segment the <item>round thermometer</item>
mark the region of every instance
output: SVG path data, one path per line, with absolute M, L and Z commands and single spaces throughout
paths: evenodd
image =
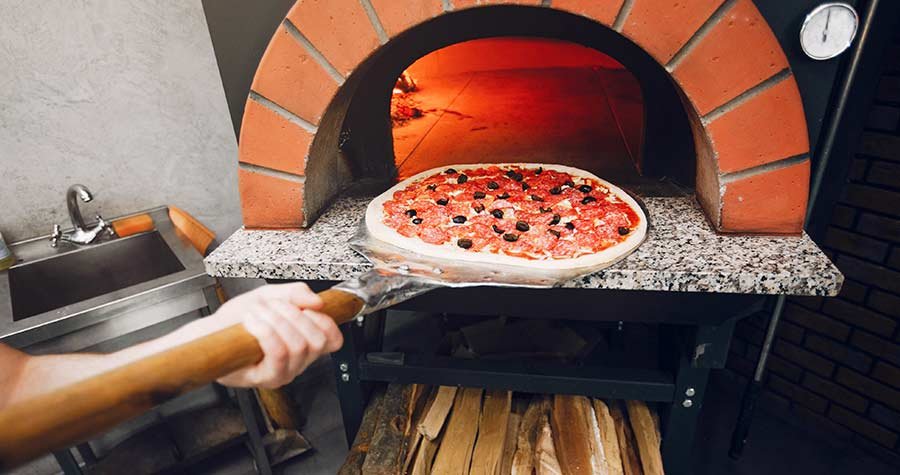
M 801 28 L 800 37 L 802 49 L 810 58 L 817 60 L 825 60 L 835 57 L 845 51 L 851 44 L 856 34 L 858 25 L 858 15 L 851 5 L 841 2 L 821 4 L 808 14 Z

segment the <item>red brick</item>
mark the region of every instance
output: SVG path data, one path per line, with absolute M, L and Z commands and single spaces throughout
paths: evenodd
M 241 162 L 253 164 L 299 175 L 304 174 L 307 152 L 313 138 L 313 134 L 252 99 L 247 100 L 239 143 L 239 158 Z
M 785 319 L 793 322 L 806 328 L 823 334 L 840 341 L 845 341 L 850 333 L 850 327 L 831 318 L 796 305 L 790 304 L 786 307 L 785 315 Z
M 551 4 L 553 8 L 564 10 L 594 19 L 600 23 L 608 26 L 612 26 L 625 0 L 554 0 Z
M 303 184 L 245 170 L 240 168 L 238 176 L 244 224 L 247 228 L 290 229 L 299 229 L 303 223 L 302 197 L 303 189 Z
M 823 312 L 854 326 L 860 327 L 877 334 L 888 337 L 893 334 L 894 330 L 897 326 L 897 322 L 895 320 L 842 299 L 828 299 L 823 307 Z
M 900 408 L 900 391 L 893 389 L 882 383 L 845 368 L 839 368 L 838 372 L 835 379 L 840 383 L 861 393 L 865 394 L 871 399 L 876 400 L 895 410 Z
M 890 362 L 896 365 L 900 365 L 900 344 L 895 343 L 890 341 L 862 331 L 857 330 L 852 335 L 850 341 L 852 345 L 869 353 L 875 356 Z
M 857 230 L 862 233 L 882 239 L 890 240 L 895 243 L 900 243 L 900 219 L 892 219 L 887 217 L 875 215 L 868 213 L 863 213 L 861 216 L 857 225 Z
M 478 0 L 450 0 L 450 3 L 454 6 L 454 10 L 458 10 L 471 7 L 477 6 Z
M 808 132 L 802 102 L 796 82 L 793 77 L 789 77 L 738 106 L 712 121 L 706 128 L 710 136 L 718 157 L 719 169 L 722 173 L 729 173 L 765 164 L 785 158 L 808 153 L 809 149 Z
M 251 89 L 263 96 L 313 124 L 317 124 L 338 87 L 336 82 L 308 53 L 282 25 L 274 35 L 259 64 Z
M 836 406 L 832 406 L 829 411 L 828 416 L 833 420 L 850 428 L 855 432 L 859 433 L 872 440 L 886 447 L 893 448 L 898 440 L 898 435 L 885 428 L 840 407 Z
M 706 114 L 787 67 L 788 63 L 779 43 L 766 22 L 751 0 L 739 0 L 676 67 L 673 75 L 701 115 Z
M 726 184 L 722 198 L 721 227 L 723 231 L 731 232 L 786 234 L 797 234 L 801 232 L 806 208 L 810 169 L 809 160 L 803 162 L 740 179 Z
M 840 255 L 837 260 L 836 265 L 846 277 L 857 280 L 869 285 L 887 290 L 896 293 L 900 293 L 900 272 L 895 271 L 882 266 L 858 259 L 845 255 Z
M 393 37 L 409 28 L 443 13 L 443 8 L 441 0 L 408 0 L 401 2 L 394 0 L 370 0 L 382 25 L 389 36 Z
M 883 362 L 878 362 L 872 372 L 872 377 L 896 388 L 900 388 L 900 368 L 888 364 Z
M 721 4 L 725 0 L 684 0 L 676 2 L 667 2 L 656 0 L 635 0 L 622 28 L 622 33 L 642 47 L 661 64 L 666 64 L 694 34 Z
M 480 0 L 480 5 L 492 5 L 507 4 L 530 5 L 540 5 L 542 2 L 542 0 Z
M 830 400 L 859 413 L 864 413 L 869 403 L 867 399 L 837 384 L 819 377 L 808 372 L 803 379 L 803 386 L 817 393 L 826 397 Z
M 352 72 L 358 64 L 380 45 L 376 32 L 360 2 L 352 0 L 303 0 L 297 2 L 286 16 L 303 34 L 329 61 L 336 69 L 346 76 Z

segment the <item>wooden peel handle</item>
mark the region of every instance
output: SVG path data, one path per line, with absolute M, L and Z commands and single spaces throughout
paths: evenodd
M 255 338 L 240 325 L 235 325 L 176 347 L 12 406 L 0 412 L 0 471 L 6 470 L 53 450 L 71 446 L 151 409 L 163 402 L 244 367 L 255 364 L 262 359 L 263 354 Z M 350 320 L 361 310 L 363 303 L 358 297 L 346 292 L 330 289 L 319 293 L 325 302 L 323 312 L 330 316 L 339 324 Z

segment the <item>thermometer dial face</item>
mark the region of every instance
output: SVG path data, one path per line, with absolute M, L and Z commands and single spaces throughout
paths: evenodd
M 851 44 L 856 34 L 858 25 L 858 16 L 853 7 L 845 3 L 827 3 L 817 7 L 808 14 L 801 29 L 800 39 L 803 50 L 811 59 L 824 60 L 832 58 L 844 52 Z

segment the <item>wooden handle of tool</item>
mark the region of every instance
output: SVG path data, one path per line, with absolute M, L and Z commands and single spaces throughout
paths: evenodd
M 149 410 L 167 400 L 215 380 L 236 370 L 255 364 L 262 359 L 263 353 L 254 337 L 244 329 L 243 325 L 236 325 L 184 344 L 12 406 L 0 412 L 0 473 L 50 451 L 74 445 Z M 363 303 L 358 297 L 346 292 L 330 289 L 319 293 L 325 302 L 323 312 L 330 316 L 339 324 L 350 320 L 361 310 Z

